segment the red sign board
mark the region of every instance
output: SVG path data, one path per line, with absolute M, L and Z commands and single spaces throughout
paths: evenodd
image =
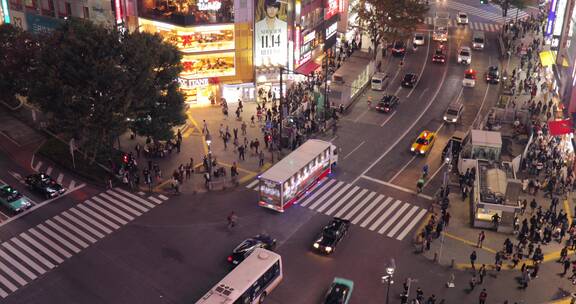
M 328 20 L 335 15 L 339 13 L 339 0 L 324 0 L 325 8 L 325 14 L 324 19 L 327 20 Z

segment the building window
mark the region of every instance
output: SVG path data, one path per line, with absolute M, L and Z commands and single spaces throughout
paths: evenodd
M 89 8 L 87 7 L 83 7 L 83 15 L 85 19 L 89 19 L 90 18 L 89 13 Z

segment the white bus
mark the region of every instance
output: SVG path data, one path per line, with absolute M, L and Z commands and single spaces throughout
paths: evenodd
M 280 212 L 284 212 L 284 210 L 293 204 L 309 189 L 318 181 L 331 173 L 332 167 L 337 162 L 338 156 L 337 148 L 329 142 L 314 139 L 310 139 L 291 153 L 285 157 L 271 168 L 259 176 L 259 205 Z
M 283 278 L 282 263 L 280 255 L 262 248 L 258 248 L 250 255 L 200 299 L 195 304 L 262 304 L 267 295 L 281 282 Z

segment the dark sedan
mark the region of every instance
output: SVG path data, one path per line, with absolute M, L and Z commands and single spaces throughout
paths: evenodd
M 432 61 L 435 63 L 445 63 L 446 61 L 446 56 L 442 49 L 437 49 L 434 54 L 432 58 Z
M 378 103 L 375 108 L 377 111 L 387 113 L 391 111 L 396 108 L 399 102 L 399 98 L 397 96 L 393 95 L 385 95 Z
M 406 73 L 404 77 L 401 84 L 404 87 L 406 87 L 413 88 L 417 81 L 417 75 L 414 73 Z
M 314 249 L 322 253 L 329 254 L 333 253 L 336 247 L 346 234 L 350 226 L 350 221 L 348 220 L 337 218 L 333 218 L 327 225 L 323 227 L 322 231 L 316 239 L 313 245 Z
M 257 235 L 254 237 L 246 239 L 239 244 L 239 245 L 235 247 L 230 256 L 228 256 L 227 261 L 235 267 L 253 252 L 257 248 L 263 248 L 269 250 L 273 250 L 276 245 L 276 240 L 271 237 L 267 235 L 261 234 L 263 235 Z
M 26 177 L 25 181 L 29 188 L 34 191 L 42 195 L 48 199 L 56 197 L 65 193 L 68 190 L 62 186 L 48 175 L 44 173 L 38 173 Z
M 488 69 L 487 73 L 486 71 L 486 81 L 491 84 L 498 84 L 500 80 L 500 76 L 499 74 L 498 67 L 496 66 L 491 66 Z
M 398 40 L 393 43 L 392 51 L 392 55 L 396 57 L 399 57 L 404 56 L 406 48 L 405 43 L 402 41 Z

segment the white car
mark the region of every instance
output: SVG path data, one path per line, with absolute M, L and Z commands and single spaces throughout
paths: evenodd
M 462 48 L 461 46 L 458 52 L 457 62 L 460 63 L 467 64 L 465 65 L 470 65 L 471 63 L 472 55 L 470 47 L 463 46 Z
M 457 20 L 457 24 L 463 24 L 465 25 L 469 23 L 468 15 L 467 14 L 463 12 L 459 12 L 457 15 L 456 22 Z
M 471 69 L 465 71 L 465 74 L 463 79 L 462 84 L 464 87 L 475 87 L 476 78 L 476 71 Z
M 425 38 L 424 34 L 420 33 L 416 33 L 414 34 L 413 43 L 414 45 L 421 46 L 425 44 Z

